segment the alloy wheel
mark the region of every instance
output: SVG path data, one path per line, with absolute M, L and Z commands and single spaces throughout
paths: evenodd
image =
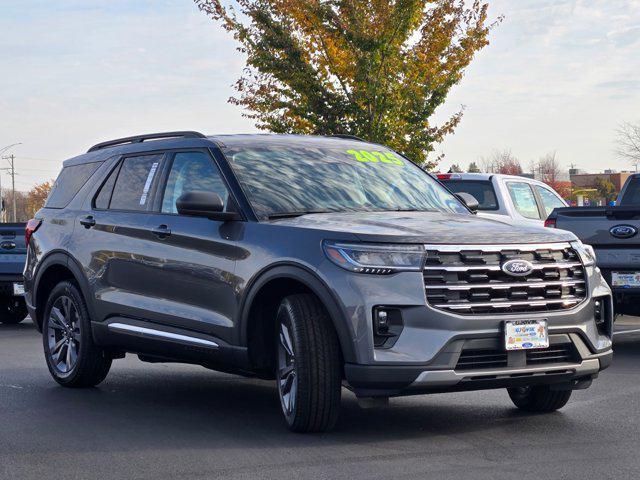
M 296 368 L 294 350 L 289 325 L 284 319 L 280 324 L 279 331 L 278 354 L 278 383 L 279 395 L 284 413 L 289 416 L 294 412 L 296 404 L 296 398 L 298 382 Z
M 81 338 L 80 325 L 80 320 L 77 308 L 70 297 L 64 295 L 57 298 L 53 304 L 49 314 L 47 334 L 48 338 L 49 355 L 52 363 L 56 370 L 62 374 L 68 374 L 77 364 Z

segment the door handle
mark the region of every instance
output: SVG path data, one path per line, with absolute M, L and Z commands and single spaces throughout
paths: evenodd
M 171 235 L 171 229 L 166 225 L 161 225 L 151 230 L 153 231 L 151 232 L 159 238 L 165 238 Z
M 91 215 L 89 215 L 79 220 L 81 224 L 86 228 L 88 229 L 96 225 L 96 221 L 94 217 Z

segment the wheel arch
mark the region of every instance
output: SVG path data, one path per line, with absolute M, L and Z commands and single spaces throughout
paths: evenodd
M 264 344 L 264 339 L 274 338 L 269 331 L 269 321 L 273 320 L 275 326 L 275 313 L 282 298 L 290 294 L 306 292 L 314 294 L 319 300 L 325 309 L 331 320 L 338 337 L 343 358 L 347 362 L 355 362 L 355 350 L 347 321 L 337 300 L 331 291 L 317 275 L 304 266 L 293 264 L 280 264 L 268 268 L 258 274 L 247 288 L 247 292 L 241 305 L 240 314 L 240 344 L 247 347 L 249 360 L 252 364 L 263 365 L 268 359 L 260 357 L 263 353 L 269 355 L 269 345 Z
M 87 302 L 89 291 L 87 282 L 81 268 L 78 264 L 68 253 L 61 251 L 51 252 L 47 257 L 42 260 L 35 276 L 33 292 L 33 300 L 36 316 L 34 323 L 41 332 L 44 309 L 50 290 L 63 280 L 72 280 L 79 286 L 90 314 L 92 311 L 92 306 Z

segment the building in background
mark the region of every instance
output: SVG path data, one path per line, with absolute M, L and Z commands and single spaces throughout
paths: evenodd
M 582 189 L 589 189 L 596 188 L 597 179 L 609 181 L 613 184 L 617 192 L 619 192 L 627 179 L 634 172 L 616 172 L 613 170 L 606 170 L 602 173 L 570 173 L 570 178 L 573 188 Z M 579 169 L 571 169 L 575 171 Z

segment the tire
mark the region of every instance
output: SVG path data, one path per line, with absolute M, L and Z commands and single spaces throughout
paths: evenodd
M 23 321 L 26 317 L 28 313 L 24 299 L 19 297 L 17 298 L 10 298 L 3 300 L 0 304 L 0 323 L 7 324 L 17 324 Z
M 282 301 L 278 310 L 276 322 L 276 376 L 278 395 L 287 426 L 294 432 L 324 432 L 333 428 L 337 420 L 340 408 L 342 375 L 343 370 L 339 342 L 332 323 L 318 299 L 310 294 L 296 294 L 287 297 Z
M 99 384 L 105 379 L 111 366 L 112 360 L 102 349 L 94 344 L 91 332 L 90 320 L 84 299 L 76 285 L 69 281 L 63 281 L 53 288 L 48 299 L 43 320 L 43 343 L 45 356 L 48 368 L 54 380 L 64 387 L 76 388 L 91 387 Z
M 508 388 L 508 393 L 512 401 L 517 408 L 526 411 L 540 413 L 549 413 L 560 409 L 566 405 L 572 394 L 572 390 L 551 390 L 550 385 L 543 385 L 541 386 L 535 386 Z

